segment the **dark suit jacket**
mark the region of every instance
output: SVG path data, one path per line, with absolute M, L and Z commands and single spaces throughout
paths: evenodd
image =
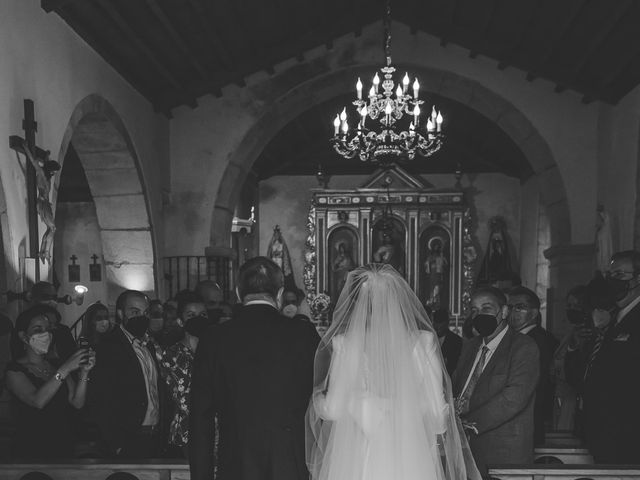
M 527 464 L 533 462 L 533 411 L 535 392 L 539 375 L 539 353 L 535 342 L 528 337 L 517 333 L 507 326 L 508 330 L 483 371 L 470 399 L 470 412 L 462 419 L 476 424 L 478 435 L 473 434 L 470 440 L 470 446 L 475 460 L 481 473 L 486 474 L 487 464 Z M 452 380 L 454 397 L 460 396 L 472 368 L 477 352 L 481 348 L 483 340 L 479 337 L 465 343 L 457 368 Z
M 444 357 L 447 373 L 451 376 L 456 368 L 462 349 L 462 338 L 451 331 L 449 329 L 445 335 L 445 339 L 441 347 L 443 357 Z
M 98 426 L 103 439 L 111 453 L 122 446 L 140 429 L 146 413 L 148 401 L 143 371 L 135 351 L 120 327 L 116 327 L 113 332 L 100 341 L 96 351 L 96 364 L 92 372 L 88 393 L 90 410 Z M 166 415 L 166 394 L 153 347 L 147 345 L 156 364 L 158 375 L 158 388 L 160 404 L 160 426 L 165 427 L 163 420 Z
M 554 353 L 558 346 L 558 342 L 553 335 L 539 325 L 526 334 L 535 341 L 540 353 L 540 376 L 536 393 L 536 397 L 534 407 L 534 441 L 536 445 L 540 445 L 544 443 L 545 437 L 545 421 L 551 421 L 553 416 L 554 380 L 551 375 Z
M 306 480 L 308 476 L 305 459 L 305 414 L 312 391 L 314 355 L 320 338 L 312 323 L 286 318 L 270 305 L 246 305 L 233 320 L 213 327 L 200 341 L 195 359 L 191 390 L 190 433 L 189 453 L 192 480 L 206 480 L 213 478 L 214 415 L 218 415 L 220 436 L 218 462 L 218 480 Z
M 635 307 L 617 324 L 613 325 L 606 331 L 603 343 L 584 382 L 584 370 L 593 346 L 593 341 L 587 342 L 585 349 L 566 353 L 565 362 L 568 377 L 570 373 L 574 385 L 580 388 L 584 402 L 584 426 L 587 445 L 597 463 L 618 464 L 640 464 L 640 382 L 637 376 L 637 369 L 640 364 L 640 304 Z

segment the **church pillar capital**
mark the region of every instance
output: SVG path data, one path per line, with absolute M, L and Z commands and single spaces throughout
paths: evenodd
M 552 246 L 544 251 L 544 255 L 549 261 L 549 283 L 550 287 L 547 294 L 547 329 L 560 338 L 568 332 L 569 326 L 565 318 L 566 296 L 569 290 L 578 285 L 586 285 L 594 275 L 596 249 L 594 244 L 570 244 Z

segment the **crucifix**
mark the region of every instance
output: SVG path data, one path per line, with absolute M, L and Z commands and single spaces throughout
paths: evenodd
M 24 99 L 24 117 L 22 126 L 25 133 L 25 139 L 15 136 L 9 136 L 10 148 L 27 157 L 26 168 L 27 199 L 29 234 L 29 258 L 35 258 L 39 257 L 42 262 L 51 262 L 51 252 L 55 230 L 52 206 L 49 198 L 52 182 L 52 178 L 61 167 L 58 163 L 49 159 L 49 152 L 36 146 L 35 137 L 37 130 L 37 124 L 35 120 L 33 100 Z M 38 246 L 39 239 L 38 228 L 38 215 L 48 228 L 43 236 L 40 248 Z M 35 270 L 35 281 L 39 281 L 39 268 Z

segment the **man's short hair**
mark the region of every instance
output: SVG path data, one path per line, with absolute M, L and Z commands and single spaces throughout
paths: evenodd
M 116 301 L 116 311 L 124 311 L 124 306 L 129 296 L 138 296 L 144 299 L 148 302 L 149 300 L 146 294 L 140 291 L 134 290 L 124 290 L 118 297 Z
M 529 306 L 536 309 L 540 309 L 540 304 L 541 306 L 540 300 L 536 293 L 529 289 L 523 286 L 517 286 L 508 291 L 508 297 L 515 296 L 522 296 L 526 298 Z
M 177 308 L 176 312 L 178 317 L 182 319 L 184 311 L 187 305 L 191 304 L 198 303 L 204 304 L 205 303 L 201 296 L 195 292 L 186 292 L 179 297 L 177 304 Z
M 238 277 L 238 291 L 241 299 L 248 295 L 255 294 L 266 294 L 275 299 L 284 282 L 284 277 L 281 269 L 276 263 L 264 256 L 258 256 L 247 261 L 240 267 Z
M 495 287 L 491 286 L 483 286 L 478 288 L 473 292 L 472 297 L 483 295 L 488 295 L 494 298 L 500 307 L 501 307 L 507 304 L 507 298 L 505 294 L 499 289 Z
M 611 258 L 611 262 L 623 260 L 628 260 L 632 263 L 632 267 L 634 271 L 634 275 L 640 272 L 640 252 L 633 250 L 627 250 L 625 251 L 617 252 L 613 254 Z

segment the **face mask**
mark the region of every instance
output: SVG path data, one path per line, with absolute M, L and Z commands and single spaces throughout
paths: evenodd
M 50 332 L 43 332 L 32 335 L 29 339 L 29 345 L 36 354 L 41 355 L 46 354 L 49 350 L 50 345 L 52 340 L 52 336 Z
M 215 308 L 211 309 L 207 309 L 207 315 L 209 319 L 212 323 L 219 323 L 220 317 L 221 317 L 223 312 L 220 308 Z
M 285 306 L 282 310 L 282 314 L 290 318 L 293 318 L 296 314 L 298 309 L 296 305 L 292 304 L 290 304 Z
M 611 290 L 611 293 L 614 297 L 617 302 L 625 298 L 628 293 L 630 289 L 630 280 L 626 280 L 614 278 L 607 278 L 607 282 Z
M 570 309 L 566 309 L 566 315 L 569 323 L 576 325 L 584 324 L 586 319 L 586 314 L 580 310 Z
M 101 333 L 105 333 L 109 331 L 111 327 L 111 324 L 109 320 L 101 320 L 96 322 L 95 327 L 96 332 Z
M 161 317 L 157 318 L 151 318 L 149 322 L 149 330 L 152 332 L 158 332 L 162 330 L 164 325 L 164 319 Z
M 199 315 L 188 319 L 185 324 L 185 331 L 191 335 L 199 338 L 206 330 L 209 325 L 211 325 L 211 322 L 208 316 L 203 315 Z
M 496 330 L 498 323 L 497 317 L 493 315 L 487 314 L 477 314 L 472 320 L 473 326 L 480 335 L 480 336 L 485 337 L 489 336 Z
M 149 318 L 144 315 L 139 315 L 141 316 L 130 317 L 126 323 L 125 327 L 127 331 L 137 338 L 141 338 L 147 332 L 149 325 Z
M 594 327 L 599 329 L 603 329 L 610 323 L 611 319 L 611 314 L 608 310 L 595 309 L 592 313 L 592 318 Z

